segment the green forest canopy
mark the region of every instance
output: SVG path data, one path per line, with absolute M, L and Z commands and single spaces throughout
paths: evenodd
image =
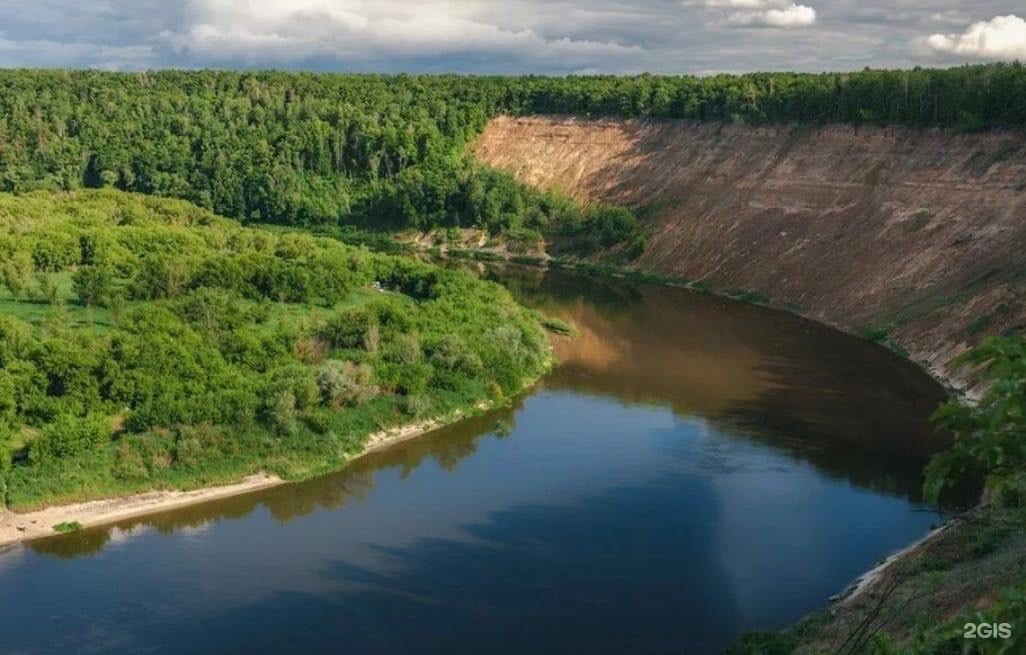
M 481 226 L 493 231 L 576 232 L 585 218 L 568 202 L 524 189 L 508 176 L 476 165 L 465 155 L 465 146 L 494 115 L 543 113 L 682 118 L 711 121 L 892 123 L 973 129 L 1026 124 L 1026 72 L 1019 63 L 925 69 L 816 74 L 766 73 L 735 76 L 535 77 L 388 76 L 261 72 L 169 71 L 129 74 L 76 71 L 0 71 L 0 191 L 57 190 L 105 186 L 184 199 L 239 220 L 304 225 L 360 224 L 371 227 Z
M 263 469 L 291 477 L 337 469 L 376 429 L 474 408 L 481 400 L 507 398 L 543 372 L 549 360 L 548 349 L 537 320 L 498 285 L 411 259 L 370 253 L 327 238 L 246 228 L 185 202 L 104 190 L 0 197 L 0 483 L 5 479 L 8 505 L 19 508 L 158 487 L 186 487 L 236 479 Z

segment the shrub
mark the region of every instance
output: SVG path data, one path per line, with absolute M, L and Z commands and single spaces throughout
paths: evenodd
M 112 473 L 117 478 L 123 480 L 144 479 L 149 477 L 149 472 L 142 454 L 134 448 L 132 444 L 126 442 L 120 444 L 116 450 L 115 460 Z
M 945 488 L 968 476 L 975 475 L 988 475 L 991 488 L 999 492 L 1002 481 L 1015 479 L 1016 475 L 1026 469 L 1026 450 L 1023 437 L 1026 431 L 1026 339 L 1019 337 L 992 337 L 956 360 L 956 365 L 977 367 L 991 384 L 980 401 L 973 405 L 954 400 L 944 404 L 932 416 L 934 423 L 955 435 L 955 445 L 948 451 L 934 456 L 927 467 L 924 494 L 928 500 L 936 502 Z
M 336 347 L 345 348 L 362 349 L 372 352 L 377 346 L 377 316 L 369 309 L 364 307 L 341 310 L 334 314 L 327 322 L 321 334 Z
M 551 332 L 565 336 L 572 336 L 577 334 L 577 329 L 571 324 L 557 317 L 544 317 L 541 322 L 543 326 Z
M 39 235 L 32 249 L 32 260 L 37 270 L 54 272 L 66 269 L 78 263 L 82 257 L 78 239 L 71 235 L 63 232 L 49 232 Z
M 92 415 L 83 418 L 67 415 L 59 415 L 45 427 L 41 434 L 29 447 L 29 458 L 32 463 L 44 463 L 67 457 L 96 448 L 109 442 L 111 433 L 108 421 L 103 417 Z
M 373 383 L 373 372 L 369 365 L 358 365 L 351 362 L 342 362 L 335 360 L 325 361 L 317 370 L 317 385 L 320 391 L 323 404 L 336 408 L 348 405 L 357 405 L 370 399 L 378 394 L 378 389 Z
M 234 455 L 237 451 L 237 445 L 222 428 L 206 423 L 202 423 L 194 426 L 182 426 L 177 429 L 172 450 L 175 465 L 182 467 L 197 467 L 206 463 L 215 462 L 227 455 Z
M 432 405 L 430 399 L 420 394 L 404 396 L 400 404 L 401 411 L 408 416 L 415 418 L 424 416 L 429 413 Z
M 273 430 L 281 435 L 293 434 L 297 427 L 297 403 L 295 395 L 289 390 L 281 390 L 272 395 L 267 404 L 266 412 L 269 423 Z
M 588 229 L 595 232 L 599 242 L 602 246 L 607 247 L 620 243 L 635 235 L 637 228 L 637 223 L 636 219 L 631 211 L 622 207 L 601 207 L 594 210 L 589 217 Z

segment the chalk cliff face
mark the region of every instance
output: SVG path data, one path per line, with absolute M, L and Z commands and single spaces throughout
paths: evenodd
M 957 382 L 967 377 L 950 369 L 950 359 L 985 336 L 1026 327 L 1026 132 L 998 131 L 961 135 L 950 131 L 846 126 L 742 126 L 671 120 L 588 120 L 558 117 L 498 118 L 492 121 L 473 147 L 477 157 L 489 164 L 512 172 L 525 183 L 561 190 L 585 202 L 614 202 L 639 209 L 649 235 L 648 248 L 636 263 L 642 269 L 706 281 L 717 289 L 741 288 L 759 291 L 801 313 L 852 332 L 886 329 L 916 360 Z

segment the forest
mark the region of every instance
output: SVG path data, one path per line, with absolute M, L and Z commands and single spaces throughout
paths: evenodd
M 522 243 L 560 237 L 580 254 L 618 247 L 628 258 L 644 249 L 642 230 L 632 212 L 618 207 L 583 207 L 557 193 L 535 191 L 470 159 L 466 145 L 498 114 L 565 113 L 594 116 L 659 117 L 750 123 L 895 123 L 969 130 L 1026 124 L 1026 73 L 1019 63 L 852 73 L 691 76 L 483 77 L 203 71 L 190 72 L 0 71 L 0 191 L 14 194 L 0 197 L 0 444 L 9 502 L 16 507 L 163 484 L 231 479 L 260 466 L 286 475 L 337 462 L 375 427 L 511 393 L 544 367 L 545 347 L 536 323 L 497 288 L 448 272 L 303 233 L 305 228 L 337 235 L 340 228 L 380 231 L 474 226 Z M 301 230 L 261 231 L 246 225 L 279 224 Z
M 1026 71 L 1017 63 L 938 69 L 890 70 L 816 74 L 770 73 L 705 77 L 681 76 L 495 77 L 346 75 L 272 72 L 170 71 L 125 74 L 90 71 L 0 70 L 0 191 L 17 192 L 103 187 L 180 198 L 242 222 L 318 226 L 350 225 L 373 229 L 473 226 L 522 238 L 565 235 L 589 249 L 639 238 L 633 215 L 612 221 L 597 208 L 582 208 L 556 194 L 536 192 L 516 183 L 510 176 L 473 163 L 465 146 L 498 114 L 565 113 L 593 116 L 677 118 L 709 121 L 819 123 L 834 122 L 942 126 L 965 130 L 1026 124 Z
M 506 400 L 548 367 L 549 350 L 536 318 L 496 284 L 411 259 L 372 253 L 328 238 L 247 228 L 185 202 L 102 190 L 0 197 L 0 460 L 8 507 L 20 509 L 154 488 L 182 488 L 235 480 L 262 469 L 295 479 L 339 468 L 370 434 L 383 428 L 474 410 L 482 400 Z

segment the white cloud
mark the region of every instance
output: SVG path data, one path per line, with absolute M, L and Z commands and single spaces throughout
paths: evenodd
M 85 66 L 107 70 L 142 70 L 152 65 L 154 53 L 150 47 L 141 45 L 115 46 L 92 43 L 82 43 L 47 40 L 9 40 L 0 33 L 0 67 L 16 67 L 36 64 L 41 61 L 50 66 L 80 67 Z
M 1023 0 L 325 0 L 30 0 L 0 0 L 0 66 L 139 68 L 270 67 L 324 71 L 385 72 L 543 73 L 562 74 L 583 71 L 610 73 L 781 70 L 850 70 L 864 67 L 904 67 L 933 62 L 956 63 L 977 58 L 956 52 L 964 31 L 976 20 L 1015 13 L 1024 19 Z M 783 30 L 799 15 L 787 12 L 791 5 L 807 5 L 816 12 L 814 26 Z M 939 49 L 928 45 L 929 36 L 940 33 Z M 739 28 L 777 27 L 748 32 L 739 40 Z
M 178 51 L 197 57 L 216 59 L 243 59 L 252 63 L 267 61 L 300 61 L 316 57 L 361 58 L 377 54 L 393 56 L 436 56 L 458 53 L 509 54 L 538 59 L 550 58 L 595 59 L 635 55 L 643 51 L 639 46 L 592 39 L 576 39 L 564 36 L 545 37 L 529 27 L 507 27 L 489 20 L 490 12 L 479 2 L 449 2 L 442 0 L 388 0 L 375 2 L 363 0 L 292 0 L 287 3 L 276 0 L 189 0 L 186 26 L 178 31 L 165 31 L 160 37 Z
M 973 24 L 961 34 L 945 34 L 937 33 L 925 38 L 921 43 L 934 52 L 990 59 L 999 59 L 1003 60 L 1026 59 L 1026 20 L 1014 15 L 996 16 L 989 21 L 981 21 Z
M 788 0 L 701 0 L 701 4 L 706 7 L 715 8 L 755 9 L 764 9 L 774 7 L 786 7 L 788 4 Z
M 812 7 L 795 4 L 782 8 L 774 8 L 758 11 L 739 12 L 731 15 L 727 20 L 729 25 L 744 27 L 773 27 L 782 28 L 805 27 L 815 24 L 816 20 L 816 12 Z

